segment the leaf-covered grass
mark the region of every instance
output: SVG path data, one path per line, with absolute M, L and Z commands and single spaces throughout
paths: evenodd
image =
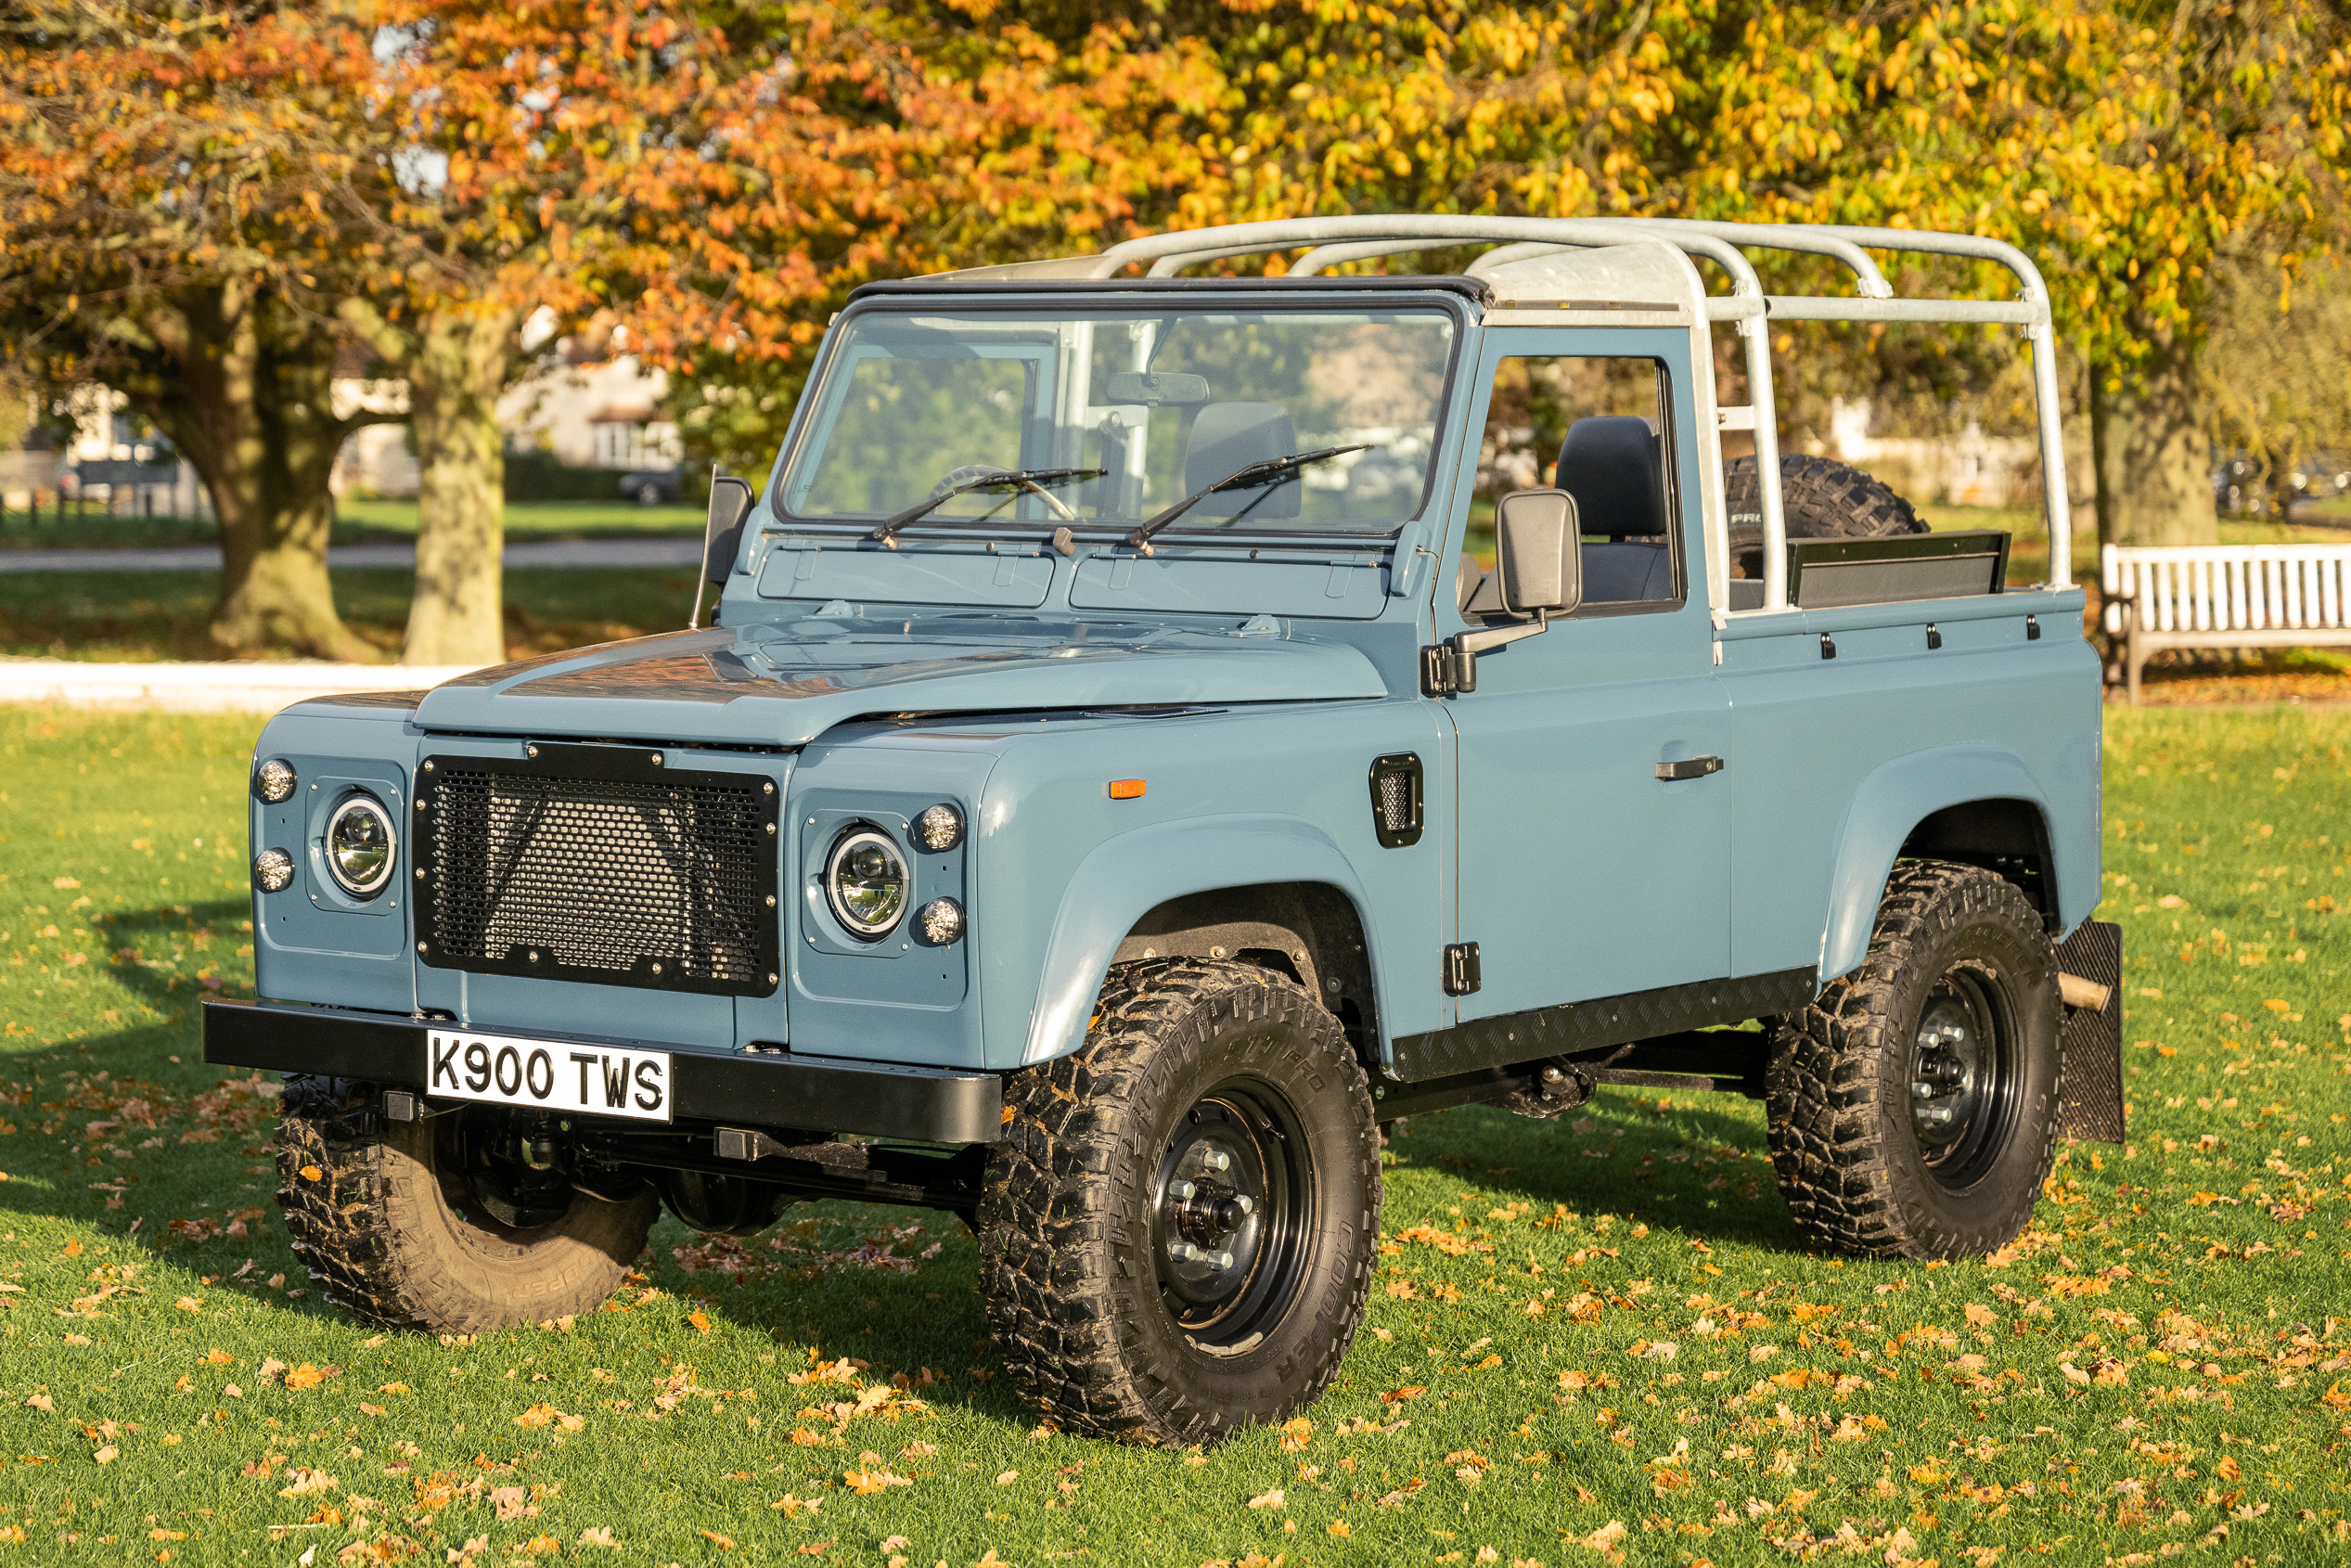
M 218 658 L 205 632 L 219 588 L 217 572 L 190 572 L 0 574 L 0 657 L 45 657 L 108 662 Z M 513 658 L 683 627 L 692 606 L 694 568 L 687 566 L 653 568 L 528 568 L 505 573 L 507 651 Z M 353 568 L 332 573 L 337 608 L 345 622 L 390 660 L 398 657 L 413 589 L 412 572 Z
M 108 515 L 98 510 L 68 511 L 62 519 L 45 507 L 36 522 L 20 508 L 0 516 L 0 550 L 70 548 L 144 548 L 218 545 L 218 530 L 213 522 L 198 517 Z M 617 497 L 609 501 L 515 501 L 504 508 L 506 535 L 513 542 L 669 534 L 698 537 L 705 523 L 702 508 L 680 505 L 647 507 Z M 418 504 L 413 500 L 339 500 L 331 544 L 411 543 L 418 528 Z
M 665 1219 L 626 1292 L 577 1321 L 452 1343 L 353 1324 L 318 1297 L 288 1253 L 267 1153 L 273 1085 L 199 1065 L 196 998 L 250 992 L 240 803 L 251 722 L 0 712 L 0 1562 L 1787 1562 L 1825 1547 L 1830 1561 L 2131 1562 L 2332 1562 L 2347 1548 L 2341 1446 L 2351 1428 L 2346 1302 L 2351 1027 L 2345 989 L 2351 715 L 2273 709 L 2110 714 L 2105 913 L 2126 925 L 2129 1145 L 2067 1147 L 2028 1235 L 1996 1257 L 1943 1266 L 1854 1262 L 1806 1252 L 1776 1196 L 1758 1109 L 1744 1100 L 1612 1091 L 1555 1125 L 1471 1109 L 1421 1119 L 1391 1147 L 1384 1266 L 1343 1379 L 1292 1430 L 1254 1432 L 1204 1456 L 1131 1451 L 1043 1431 L 1008 1394 L 973 1293 L 975 1243 L 948 1215 L 829 1203 L 791 1211 L 776 1232 L 740 1242 L 705 1242 Z

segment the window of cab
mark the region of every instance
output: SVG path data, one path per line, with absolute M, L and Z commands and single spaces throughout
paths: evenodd
M 967 526 L 1010 521 L 1127 528 L 1250 465 L 1304 453 L 1330 454 L 1253 485 L 1219 491 L 1188 508 L 1171 533 L 1389 534 L 1424 508 L 1459 328 L 1444 308 L 1389 310 L 1177 310 L 1083 314 L 1003 309 L 957 313 L 871 309 L 844 324 L 779 491 L 779 513 L 797 521 L 868 522 L 937 498 L 922 527 Z M 1084 470 L 1039 481 L 1036 489 L 1005 486 L 947 492 L 992 471 Z

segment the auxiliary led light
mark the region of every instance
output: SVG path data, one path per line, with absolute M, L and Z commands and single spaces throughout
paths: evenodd
M 965 916 L 962 906 L 953 898 L 941 897 L 926 904 L 918 911 L 917 921 L 925 941 L 934 946 L 951 945 L 962 937 L 965 928 Z

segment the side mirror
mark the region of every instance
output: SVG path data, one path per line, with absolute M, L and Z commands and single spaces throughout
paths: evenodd
M 1441 697 L 1475 692 L 1477 655 L 1546 631 L 1549 618 L 1572 614 L 1582 603 L 1581 543 L 1575 499 L 1562 489 L 1515 492 L 1502 497 L 1497 508 L 1497 579 L 1504 610 L 1522 619 L 1513 624 L 1491 625 L 1457 634 L 1445 644 L 1421 649 L 1421 689 L 1425 696 Z
M 1499 587 L 1504 607 L 1514 614 L 1551 616 L 1571 615 L 1580 605 L 1582 593 L 1579 524 L 1574 498 L 1561 489 L 1514 492 L 1502 497 L 1497 507 L 1497 536 Z
M 730 573 L 739 546 L 741 529 L 753 505 L 753 494 L 749 482 L 738 477 L 719 477 L 714 474 L 711 483 L 703 548 L 703 568 L 687 629 L 699 628 L 704 587 L 713 585 L 723 585 Z

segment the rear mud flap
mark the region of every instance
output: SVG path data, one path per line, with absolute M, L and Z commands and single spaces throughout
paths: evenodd
M 2103 1009 L 2064 1008 L 2061 1038 L 2063 1072 L 2060 1130 L 2066 1138 L 2117 1143 L 2125 1137 L 2125 1113 L 2120 1059 L 2122 936 L 2118 924 L 2087 920 L 2056 949 L 2060 971 L 2108 989 Z

